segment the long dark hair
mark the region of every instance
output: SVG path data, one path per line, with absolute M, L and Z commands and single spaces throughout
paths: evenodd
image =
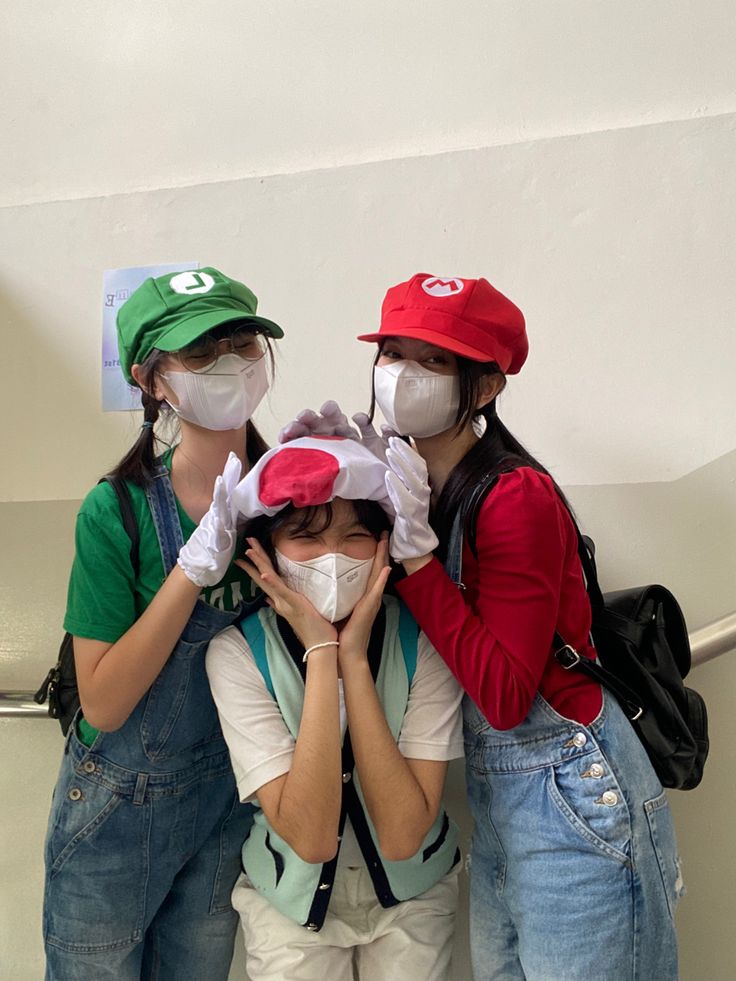
M 152 393 L 156 376 L 160 370 L 160 362 L 170 353 L 155 348 L 140 365 L 141 389 L 141 401 L 144 417 L 140 434 L 132 447 L 110 472 L 114 475 L 143 487 L 152 480 L 159 451 L 159 444 L 165 447 L 173 445 L 155 433 L 155 427 L 160 418 L 174 425 L 177 416 L 166 401 L 155 398 Z M 248 461 L 252 465 L 270 448 L 253 423 L 249 419 L 246 425 L 246 444 Z M 211 334 L 224 336 L 248 325 L 240 321 L 234 321 L 215 329 Z M 273 354 L 269 340 L 264 336 L 267 346 L 273 376 Z
M 294 515 L 298 513 L 298 520 L 293 523 L 294 531 L 298 533 L 308 530 L 316 534 L 325 531 L 332 523 L 333 511 L 331 501 L 321 505 L 309 506 L 297 509 L 293 504 L 289 504 L 273 516 L 261 515 L 251 519 L 245 524 L 244 537 L 254 537 L 264 549 L 275 569 L 276 565 L 275 549 L 272 544 L 272 538 L 279 529 L 292 522 Z M 377 501 L 356 499 L 346 502 L 352 505 L 357 522 L 379 540 L 382 532 L 391 530 L 391 523 L 386 513 Z
M 504 375 L 496 362 L 481 363 L 456 355 L 460 388 L 460 398 L 454 426 L 459 431 L 470 423 L 482 430 L 478 440 L 452 470 L 443 488 L 431 517 L 432 526 L 440 541 L 440 554 L 446 547 L 455 515 L 466 503 L 470 495 L 479 482 L 487 480 L 520 467 L 528 467 L 548 476 L 568 510 L 572 510 L 563 492 L 550 473 L 513 435 L 502 422 L 497 413 L 496 402 L 498 395 L 480 409 L 476 408 L 482 393 L 484 378 L 490 375 Z M 375 407 L 375 393 L 373 388 L 369 415 L 372 419 Z M 378 361 L 381 351 L 380 347 L 373 365 Z

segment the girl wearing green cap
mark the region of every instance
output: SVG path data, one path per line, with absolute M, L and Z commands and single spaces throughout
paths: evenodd
M 237 921 L 229 900 L 240 866 L 240 848 L 251 824 L 251 808 L 240 804 L 204 668 L 204 653 L 210 638 L 260 602 L 249 577 L 232 562 L 237 538 L 229 497 L 240 477 L 267 449 L 250 417 L 268 388 L 268 338 L 283 336 L 277 324 L 256 315 L 256 298 L 248 288 L 210 267 L 147 280 L 122 307 L 117 320 L 122 371 L 141 391 L 144 420 L 138 441 L 113 471 L 127 486 L 139 532 L 139 562 L 134 566 L 116 495 L 108 482 L 94 487 L 81 506 L 76 525 L 76 553 L 70 581 L 65 627 L 73 636 L 81 707 L 71 726 L 53 802 L 46 845 L 44 928 L 48 981 L 89 981 L 155 978 L 165 981 L 227 979 Z M 162 416 L 179 417 L 180 439 L 159 457 L 154 428 Z

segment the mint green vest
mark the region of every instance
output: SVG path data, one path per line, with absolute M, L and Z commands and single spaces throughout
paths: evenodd
M 338 858 L 322 865 L 307 863 L 270 827 L 262 811 L 258 807 L 252 830 L 242 849 L 243 866 L 253 886 L 286 916 L 312 930 L 319 930 L 326 915 Z M 353 827 L 382 906 L 388 907 L 426 891 L 448 872 L 459 856 L 457 827 L 442 809 L 415 856 L 405 861 L 390 862 L 380 855 L 377 835 L 366 808 L 357 771 L 352 770 L 351 777 L 344 786 L 342 827 L 346 810 L 349 805 Z M 386 622 L 381 659 L 375 684 L 390 730 L 397 742 L 405 714 L 416 655 L 417 627 L 407 609 L 393 597 L 385 596 L 383 600 Z M 287 727 L 296 739 L 303 705 L 304 685 L 301 673 L 279 633 L 274 610 L 263 608 L 241 622 L 240 626 L 267 685 L 278 704 Z

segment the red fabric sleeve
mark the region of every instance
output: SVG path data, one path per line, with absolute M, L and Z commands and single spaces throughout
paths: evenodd
M 437 558 L 397 584 L 398 592 L 451 670 L 494 728 L 509 729 L 519 724 L 527 715 L 549 661 L 554 631 L 558 620 L 563 581 L 570 562 L 577 559 L 575 543 L 571 539 L 572 524 L 549 478 L 527 467 L 502 476 L 479 512 L 476 535 L 478 555 L 476 563 L 466 544 L 463 556 L 463 580 L 467 588 L 465 594 L 451 582 Z M 579 587 L 587 604 L 582 580 Z

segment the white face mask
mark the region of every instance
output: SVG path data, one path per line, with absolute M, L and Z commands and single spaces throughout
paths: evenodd
M 388 425 L 401 435 L 417 437 L 430 437 L 448 429 L 455 424 L 460 396 L 459 376 L 438 374 L 412 361 L 403 360 L 374 368 L 374 388 L 376 402 Z
M 255 361 L 247 361 L 238 355 L 229 353 L 218 358 L 212 366 L 198 371 L 162 372 L 162 376 L 174 392 L 178 400 L 177 406 L 169 403 L 178 416 L 209 430 L 220 431 L 241 428 L 249 420 L 268 389 L 268 381 L 265 357 Z
M 300 562 L 293 561 L 276 549 L 278 572 L 288 587 L 305 596 L 323 617 L 334 623 L 349 615 L 366 591 L 374 559 L 355 559 L 341 553 L 328 553 L 313 559 Z

